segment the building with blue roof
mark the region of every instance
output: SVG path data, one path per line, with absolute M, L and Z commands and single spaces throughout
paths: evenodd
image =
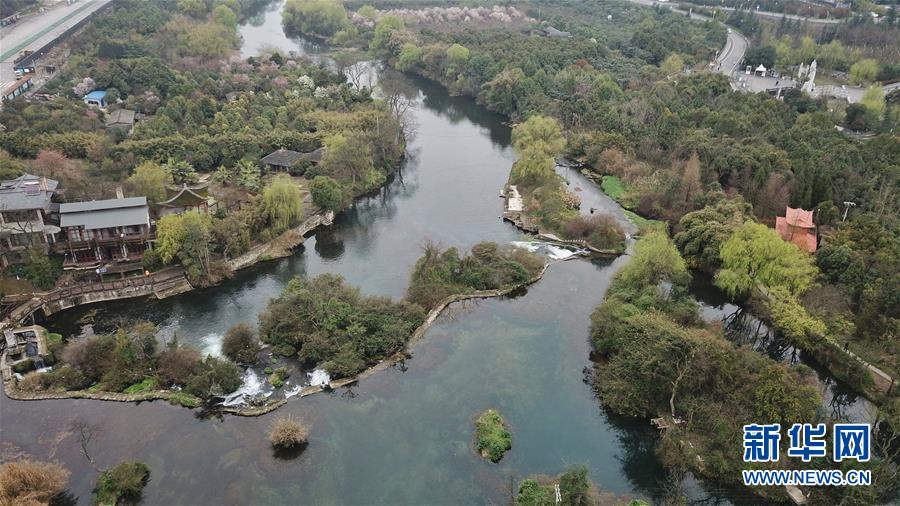
M 83 97 L 84 102 L 89 106 L 93 106 L 105 109 L 107 106 L 106 98 L 107 94 L 106 90 L 94 90 Z

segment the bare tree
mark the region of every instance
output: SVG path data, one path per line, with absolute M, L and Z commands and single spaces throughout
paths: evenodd
M 414 138 L 418 126 L 412 113 L 411 112 L 415 105 L 415 101 L 402 93 L 397 92 L 388 94 L 383 98 L 390 112 L 392 118 L 397 121 L 399 128 L 396 134 L 397 136 L 396 140 L 398 141 L 401 133 L 405 135 L 406 139 L 410 140 Z
M 99 433 L 99 427 L 93 425 L 82 419 L 76 419 L 72 424 L 72 429 L 76 434 L 79 439 L 82 454 L 88 461 L 93 469 L 98 472 L 103 472 L 95 465 L 95 461 L 90 453 L 88 447 Z

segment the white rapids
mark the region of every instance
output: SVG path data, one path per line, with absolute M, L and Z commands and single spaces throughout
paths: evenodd
M 528 250 L 533 253 L 536 253 L 554 260 L 562 260 L 581 254 L 585 251 L 578 248 L 574 250 L 552 244 L 539 241 L 515 241 L 510 244 L 516 247 Z
M 309 380 L 309 386 L 322 386 L 330 384 L 330 376 L 327 371 L 320 369 L 315 369 L 312 371 L 307 373 Z
M 248 369 L 244 372 L 242 385 L 235 391 L 227 395 L 221 404 L 225 406 L 238 406 L 246 404 L 247 397 L 251 399 L 261 395 L 268 398 L 272 393 L 271 389 L 267 388 L 267 383 L 257 372 L 252 369 Z

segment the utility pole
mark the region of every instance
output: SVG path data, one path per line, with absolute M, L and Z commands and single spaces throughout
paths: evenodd
M 843 203 L 845 207 L 842 219 L 842 222 L 847 220 L 846 219 L 848 214 L 848 212 L 851 207 L 855 207 L 857 205 L 855 202 L 849 201 L 844 201 Z

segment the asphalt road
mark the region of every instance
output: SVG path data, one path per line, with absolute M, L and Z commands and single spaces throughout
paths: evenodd
M 733 30 L 729 29 L 725 46 L 716 57 L 711 64 L 713 70 L 730 77 L 738 70 L 738 66 L 743 59 L 749 45 L 748 41 L 744 36 Z
M 82 0 L 70 5 L 61 4 L 42 13 L 23 17 L 20 21 L 12 25 L 0 29 L 0 82 L 7 82 L 15 80 L 13 69 L 14 61 L 23 50 L 37 50 L 54 39 L 71 27 L 113 0 Z
M 821 18 L 807 17 L 796 15 L 769 11 L 755 10 L 754 13 L 759 16 L 776 19 L 780 19 L 783 17 L 790 20 L 798 20 L 814 24 L 836 24 L 841 22 L 844 20 L 831 18 Z M 714 8 L 719 10 L 732 11 L 736 8 L 721 6 L 710 7 L 708 6 L 696 6 L 699 8 Z M 651 0 L 647 0 L 653 3 L 658 3 Z

